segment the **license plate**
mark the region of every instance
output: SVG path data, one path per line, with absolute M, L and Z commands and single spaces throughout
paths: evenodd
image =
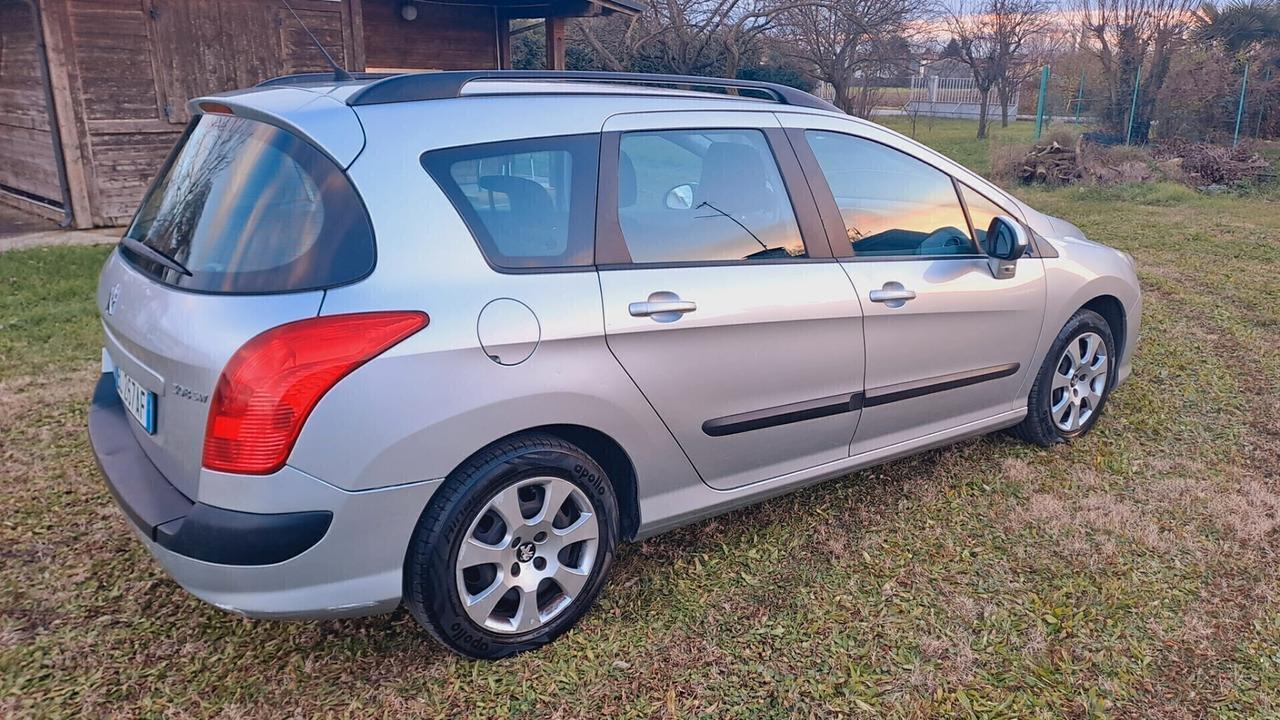
M 114 372 L 116 388 L 124 406 L 129 413 L 145 430 L 149 434 L 154 434 L 156 430 L 156 393 L 147 390 L 117 367 Z

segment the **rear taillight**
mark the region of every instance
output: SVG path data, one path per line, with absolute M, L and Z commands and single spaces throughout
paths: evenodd
M 324 394 L 355 369 L 426 326 L 429 322 L 426 313 L 405 311 L 364 313 L 319 317 L 290 323 L 268 330 L 249 340 L 231 357 L 219 378 L 212 397 L 203 450 L 203 467 L 213 470 L 244 474 L 270 474 L 283 467 L 309 414 Z

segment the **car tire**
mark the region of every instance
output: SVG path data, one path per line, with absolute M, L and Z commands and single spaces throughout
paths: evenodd
M 1024 420 L 1012 429 L 1014 435 L 1028 442 L 1047 447 L 1073 439 L 1089 432 L 1099 419 L 1114 383 L 1118 365 L 1113 336 L 1109 325 L 1100 315 L 1082 308 L 1072 316 L 1055 338 L 1036 377 L 1028 398 L 1028 413 Z
M 496 659 L 540 647 L 566 632 L 590 609 L 603 586 L 613 558 L 619 525 L 617 502 L 610 480 L 598 463 L 583 450 L 550 434 L 530 433 L 503 440 L 478 453 L 451 474 L 436 491 L 416 526 L 405 561 L 404 601 L 412 615 L 437 640 L 454 651 L 477 659 Z

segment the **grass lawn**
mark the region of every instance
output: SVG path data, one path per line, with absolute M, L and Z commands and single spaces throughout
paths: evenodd
M 598 609 L 552 647 L 500 663 L 474 663 L 445 653 L 424 637 L 406 614 L 330 622 L 258 622 L 231 616 L 195 600 L 166 578 L 131 534 L 99 478 L 85 439 L 85 411 L 100 352 L 92 292 L 105 247 L 40 249 L 0 255 L 0 716 L 353 716 L 706 717 L 1280 717 L 1280 223 L 1276 193 L 1206 196 L 1170 185 L 1109 189 L 1019 190 L 1031 203 L 1136 256 L 1147 295 L 1134 378 L 1116 393 L 1095 433 L 1069 446 L 1043 451 L 1000 436 L 982 438 L 860 473 L 622 549 Z M 982 170 L 987 153 L 967 122 L 919 121 L 916 137 Z M 1028 136 L 1026 123 L 995 134 Z

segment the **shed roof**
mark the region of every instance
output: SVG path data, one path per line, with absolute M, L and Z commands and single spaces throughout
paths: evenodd
M 509 18 L 580 17 L 620 13 L 627 15 L 636 15 L 645 10 L 648 6 L 639 0 L 450 0 L 449 4 L 475 5 L 502 8 Z M 437 0 L 415 0 L 415 2 L 430 4 Z

